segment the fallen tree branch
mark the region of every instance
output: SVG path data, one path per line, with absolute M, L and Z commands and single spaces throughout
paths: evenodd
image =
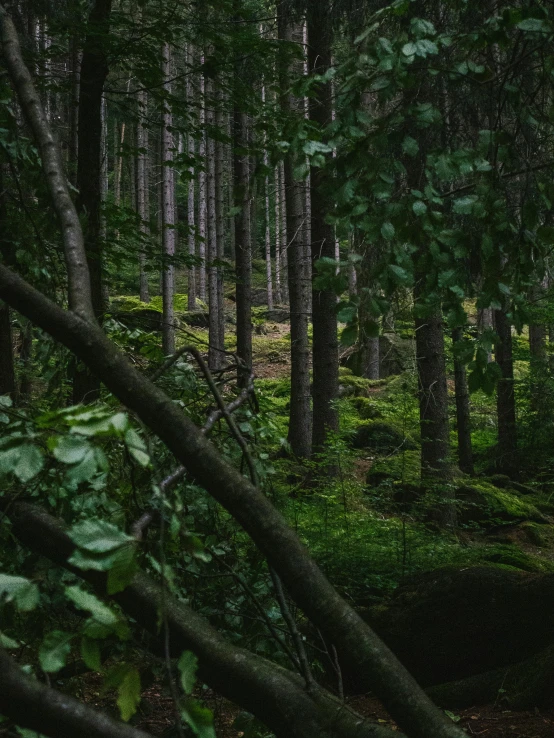
M 0 647 L 0 713 L 14 721 L 17 725 L 54 738 L 74 738 L 81 736 L 88 738 L 152 738 L 149 734 L 113 719 L 101 712 L 81 703 L 77 700 L 37 681 L 26 675 L 4 649 Z
M 129 616 L 156 637 L 159 633 L 159 614 L 163 602 L 169 627 L 171 656 L 179 657 L 183 650 L 192 650 L 199 658 L 199 677 L 219 693 L 254 714 L 281 738 L 387 738 L 400 737 L 398 733 L 371 723 L 343 706 L 334 696 L 322 689 L 307 694 L 300 676 L 225 640 L 207 621 L 182 602 L 174 599 L 146 574 L 138 573 L 124 591 L 112 596 Z M 75 548 L 59 521 L 33 504 L 0 497 L 0 506 L 12 522 L 12 532 L 23 545 L 74 573 L 91 584 L 100 596 L 106 597 L 106 573 L 75 569 L 67 563 Z M 78 731 L 73 735 L 89 735 Z

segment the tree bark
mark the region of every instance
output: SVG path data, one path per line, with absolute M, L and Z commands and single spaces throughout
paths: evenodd
M 309 368 L 310 358 L 308 331 L 308 300 L 309 284 L 304 278 L 304 262 L 305 246 L 303 238 L 304 232 L 304 192 L 303 183 L 294 180 L 294 162 L 291 154 L 287 154 L 283 166 L 284 180 L 283 185 L 284 203 L 286 210 L 286 234 L 281 230 L 281 237 L 286 239 L 290 236 L 287 252 L 288 289 L 290 309 L 291 355 L 291 389 L 289 419 L 288 440 L 293 454 L 300 458 L 310 457 L 311 451 L 311 401 Z M 289 74 L 286 58 L 282 55 L 279 68 L 281 96 L 281 109 L 286 117 L 298 113 L 299 101 L 295 101 L 290 93 L 286 92 L 289 88 Z M 278 12 L 279 38 L 290 43 L 293 39 L 293 26 L 285 14 L 285 9 L 279 4 Z
M 226 146 L 223 142 L 218 140 L 215 144 L 216 169 L 215 173 L 216 181 L 216 223 L 217 245 L 217 257 L 220 264 L 217 271 L 218 328 L 218 345 L 221 350 L 225 350 L 225 329 L 224 268 L 222 265 L 225 259 L 225 191 L 224 182 L 226 171 Z M 224 110 L 224 106 L 227 100 L 223 92 L 220 88 L 217 95 L 218 105 L 216 113 L 216 124 L 219 131 L 223 134 L 228 126 L 228 115 Z M 224 364 L 224 354 L 220 353 L 220 363 Z
M 517 433 L 513 366 L 511 325 L 504 310 L 494 310 L 495 329 L 499 340 L 495 347 L 495 359 L 500 368 L 501 376 L 498 382 L 497 391 L 498 448 L 497 461 L 498 468 L 510 476 L 517 475 L 518 467 Z
M 209 332 L 208 365 L 213 372 L 221 368 L 223 355 L 219 344 L 220 332 L 219 277 L 219 268 L 217 267 L 218 251 L 217 215 L 216 198 L 216 148 L 212 130 L 215 124 L 214 107 L 215 101 L 214 86 L 212 80 L 208 80 L 206 87 L 206 107 L 207 111 L 206 120 L 208 128 L 205 168 L 207 172 L 207 258 L 208 300 L 209 312 L 208 316 Z
M 104 86 L 108 73 L 108 61 L 104 42 L 109 32 L 111 0 L 96 0 L 89 15 L 87 36 L 84 45 L 80 73 L 80 91 L 78 115 L 78 141 L 77 186 L 79 193 L 76 203 L 77 209 L 85 218 L 85 246 L 90 277 L 90 289 L 94 314 L 101 321 L 105 308 L 102 284 L 102 199 L 102 98 Z M 96 401 L 100 394 L 100 385 L 97 378 L 76 364 L 73 380 L 73 403 Z
M 251 312 L 252 304 L 251 285 L 252 255 L 251 232 L 251 191 L 250 164 L 248 150 L 248 125 L 247 114 L 241 111 L 238 96 L 238 89 L 235 89 L 233 120 L 234 126 L 234 151 L 233 166 L 234 196 L 235 208 L 239 210 L 235 216 L 235 262 L 236 284 L 236 313 L 237 353 L 245 368 L 240 382 L 246 382 L 251 373 L 252 361 L 252 323 Z M 235 85 L 238 86 L 243 71 L 241 61 L 235 63 Z
M 416 355 L 418 378 L 419 411 L 421 435 L 421 482 L 427 486 L 447 481 L 451 477 L 452 471 L 449 455 L 449 433 L 448 400 L 444 346 L 443 319 L 441 304 L 427 307 L 425 316 L 418 315 L 415 319 Z M 451 496 L 440 489 L 441 498 L 434 507 L 433 515 L 442 526 L 454 526 L 456 515 Z M 423 277 L 419 275 L 415 292 L 416 304 L 421 297 L 420 288 Z
M 0 395 L 8 394 L 13 397 L 16 393 L 16 385 L 10 307 L 5 303 L 0 301 Z M 8 227 L 5 188 L 6 184 L 4 172 L 6 164 L 0 164 L 0 255 L 6 265 L 14 266 L 13 247 L 7 236 Z
M 176 232 L 175 227 L 175 214 L 174 171 L 173 166 L 174 152 L 173 135 L 171 130 L 173 123 L 173 118 L 169 102 L 166 98 L 163 102 L 162 123 L 162 149 L 161 153 L 162 163 L 162 252 L 163 256 L 162 275 L 162 294 L 163 312 L 162 345 L 163 351 L 166 356 L 175 352 L 174 284 L 174 264 Z M 162 73 L 164 81 L 164 90 L 167 95 L 171 95 L 171 54 L 169 44 L 165 43 L 162 50 Z
M 145 123 L 147 116 L 147 92 L 142 89 L 137 93 L 138 117 L 136 131 L 137 152 L 136 163 L 136 191 L 137 209 L 140 220 L 141 235 L 144 240 L 148 239 L 150 218 L 149 205 L 148 156 L 148 129 Z M 146 268 L 146 257 L 144 245 L 141 245 L 139 256 L 139 297 L 141 301 L 146 303 L 150 302 L 148 279 Z
M 199 123 L 200 135 L 198 149 L 198 160 L 201 164 L 198 174 L 198 254 L 200 262 L 198 270 L 198 297 L 205 302 L 207 297 L 206 248 L 207 242 L 207 179 L 204 165 L 206 154 L 206 135 L 205 131 L 206 121 L 205 90 L 205 80 L 203 72 L 199 73 Z M 204 64 L 204 56 L 200 55 L 200 63 Z
M 333 291 L 312 288 L 313 353 L 313 410 L 312 443 L 313 450 L 323 450 L 329 433 L 338 431 L 338 413 L 334 403 L 338 394 L 338 350 L 336 304 L 336 296 Z M 335 242 L 334 229 L 325 221 L 330 207 L 323 193 L 324 175 L 321 168 L 312 168 L 310 173 L 311 181 L 311 257 L 315 272 L 315 264 L 321 258 L 335 259 Z M 322 3 L 315 0 L 309 0 L 307 8 L 308 52 L 309 69 L 311 73 L 323 74 L 331 65 L 331 44 L 332 36 L 330 22 L 331 11 L 328 2 Z M 320 85 L 310 102 L 310 120 L 322 130 L 332 119 L 332 104 L 331 85 Z
M 457 429 L 458 453 L 458 462 L 460 470 L 465 473 L 470 475 L 474 475 L 471 428 L 470 400 L 465 366 L 456 356 L 456 344 L 463 339 L 463 331 L 460 327 L 453 330 L 452 336 L 454 355 L 454 371 Z
M 283 304 L 283 299 L 281 289 L 281 215 L 281 200 L 280 177 L 279 173 L 280 169 L 278 164 L 274 171 L 275 205 L 275 293 L 275 298 L 278 305 Z

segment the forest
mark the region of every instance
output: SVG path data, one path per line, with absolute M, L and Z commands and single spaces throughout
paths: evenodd
M 0 736 L 7 738 L 351 738 L 547 738 L 554 729 L 554 4 L 531 0 L 0 0 Z

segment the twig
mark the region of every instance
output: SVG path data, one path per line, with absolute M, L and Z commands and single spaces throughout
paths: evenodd
M 307 691 L 311 692 L 316 685 L 312 675 L 307 656 L 301 636 L 298 630 L 294 619 L 287 604 L 281 580 L 275 570 L 270 565 L 269 569 L 278 602 L 281 612 L 289 630 L 296 648 L 300 670 L 305 681 Z

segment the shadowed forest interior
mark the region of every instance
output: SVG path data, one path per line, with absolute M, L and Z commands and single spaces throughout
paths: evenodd
M 0 4 L 0 735 L 9 738 L 394 738 L 547 738 L 554 729 L 554 6 L 537 0 L 374 0 L 22 0 Z

